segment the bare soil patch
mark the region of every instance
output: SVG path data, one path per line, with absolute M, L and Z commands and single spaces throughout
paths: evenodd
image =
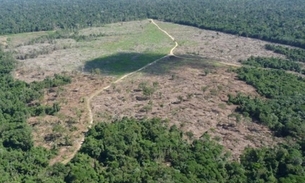
M 171 125 L 176 125 L 181 128 L 184 132 L 192 132 L 194 138 L 199 138 L 204 132 L 209 132 L 213 138 L 221 143 L 233 154 L 233 158 L 237 159 L 244 149 L 249 146 L 252 147 L 271 146 L 277 143 L 280 139 L 275 138 L 266 127 L 251 122 L 251 119 L 245 119 L 239 115 L 234 113 L 236 106 L 226 104 L 228 94 L 235 94 L 239 92 L 248 94 L 258 96 L 254 88 L 236 79 L 236 74 L 226 67 L 216 67 L 205 61 L 195 61 L 189 62 L 172 57 L 158 64 L 146 69 L 144 72 L 137 74 L 124 81 L 114 85 L 102 93 L 93 100 L 92 105 L 95 121 L 100 122 L 109 122 L 126 117 L 131 117 L 139 119 L 156 117 L 164 119 L 168 119 Z M 161 74 L 156 74 L 162 68 L 168 71 Z

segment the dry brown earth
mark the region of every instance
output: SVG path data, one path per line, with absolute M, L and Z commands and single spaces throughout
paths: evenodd
M 157 117 L 164 119 L 168 119 L 171 125 L 176 125 L 186 132 L 192 132 L 195 138 L 199 137 L 205 132 L 209 132 L 213 138 L 217 140 L 233 153 L 233 158 L 237 159 L 246 146 L 252 147 L 272 146 L 281 140 L 273 137 L 267 128 L 257 124 L 251 123 L 251 119 L 245 119 L 239 116 L 234 113 L 236 106 L 232 105 L 227 105 L 227 95 L 240 92 L 252 95 L 258 96 L 254 88 L 236 79 L 236 74 L 227 69 L 229 67 L 216 67 L 205 61 L 187 61 L 173 57 L 163 61 L 157 65 L 146 69 L 144 72 L 137 74 L 127 79 L 123 82 L 117 83 L 102 93 L 93 100 L 92 106 L 96 121 L 103 122 L 109 122 L 126 117 L 132 117 L 138 119 Z M 144 85 L 155 90 L 151 96 L 145 95 L 140 85 Z M 159 70 L 166 68 L 168 72 L 160 74 Z
M 71 74 L 72 79 L 72 83 L 64 86 L 52 88 L 45 91 L 45 96 L 42 102 L 45 105 L 51 105 L 55 102 L 59 102 L 61 107 L 61 111 L 54 116 L 44 115 L 46 116 L 31 117 L 27 122 L 33 127 L 33 135 L 35 146 L 42 146 L 48 149 L 58 149 L 58 156 L 54 157 L 50 162 L 51 165 L 57 162 L 61 162 L 67 159 L 71 159 L 73 157 L 74 153 L 80 143 L 83 139 L 84 134 L 82 134 L 88 130 L 89 123 L 88 118 L 88 111 L 86 105 L 86 101 L 89 94 L 109 84 L 114 79 L 111 77 L 104 77 L 93 75 L 86 75 L 79 73 Z

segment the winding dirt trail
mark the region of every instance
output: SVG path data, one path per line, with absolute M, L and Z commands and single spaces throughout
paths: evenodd
M 163 32 L 171 39 L 175 42 L 175 46 L 171 49 L 169 54 L 152 62 L 137 70 L 130 73 L 124 75 L 107 86 L 96 91 L 86 98 L 86 107 L 88 111 L 88 115 L 89 124 L 88 128 L 89 130 L 92 126 L 93 122 L 93 115 L 91 107 L 91 102 L 94 97 L 98 95 L 103 91 L 109 88 L 112 84 L 117 83 L 130 76 L 135 73 L 139 72 L 152 65 L 165 58 L 170 56 L 174 56 L 174 50 L 178 47 L 178 43 L 175 41 L 174 37 L 170 35 L 167 31 L 163 30 L 159 25 L 155 23 L 153 19 L 149 19 L 150 22 L 156 26 L 159 30 Z M 67 164 L 75 155 L 78 152 L 82 145 L 85 139 L 85 138 L 84 134 L 79 140 L 77 146 L 71 154 L 67 157 L 66 157 L 64 161 L 62 161 L 63 164 Z
M 151 22 L 152 23 L 160 30 L 163 32 L 175 42 L 175 46 L 171 49 L 169 55 L 174 56 L 174 51 L 178 46 L 178 44 L 175 40 L 173 36 L 172 36 L 166 31 L 161 28 L 160 27 L 159 25 L 155 23 L 153 19 L 149 19 Z

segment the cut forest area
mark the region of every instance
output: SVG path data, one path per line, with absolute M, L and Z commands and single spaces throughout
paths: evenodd
M 254 88 L 237 79 L 235 74 L 231 69 L 226 66 L 214 66 L 212 61 L 201 59 L 185 60 L 173 57 L 162 60 L 163 61 L 146 69 L 142 72 L 134 75 L 123 82 L 115 84 L 103 92 L 93 101 L 92 106 L 95 116 L 95 121 L 100 121 L 109 122 L 122 119 L 125 117 L 131 117 L 137 119 L 147 119 L 155 117 L 168 120 L 170 125 L 175 125 L 196 140 L 207 131 L 214 139 L 227 148 L 232 154 L 234 159 L 238 159 L 246 147 L 260 147 L 267 146 L 271 147 L 282 141 L 282 139 L 274 137 L 270 131 L 265 127 L 252 122 L 252 118 L 246 118 L 235 112 L 236 106 L 227 104 L 228 94 L 236 94 L 240 92 L 249 95 L 258 96 Z
M 183 26 L 151 20 L 111 24 L 96 28 L 90 28 L 67 34 L 67 32 L 50 32 L 37 36 L 32 35 L 20 42 L 13 37 L 10 44 L 6 45 L 6 50 L 14 50 L 15 57 L 19 59 L 18 67 L 12 72 L 15 78 L 25 81 L 29 83 L 43 80 L 57 74 L 71 78 L 71 83 L 54 87 L 50 85 L 44 89 L 44 96 L 39 99 L 39 103 L 48 106 L 52 106 L 56 111 L 50 115 L 42 112 L 37 116 L 33 115 L 26 121 L 32 130 L 33 144 L 36 148 L 43 147 L 53 153 L 49 156 L 48 165 L 56 167 L 61 163 L 70 168 L 79 159 L 100 157 L 99 148 L 86 139 L 99 138 L 93 131 L 103 123 L 110 128 L 118 123 L 136 123 L 132 120 L 141 121 L 146 125 L 150 119 L 152 123 L 160 123 L 160 118 L 171 133 L 180 133 L 183 143 L 190 145 L 206 139 L 206 143 L 214 143 L 217 152 L 231 163 L 238 162 L 245 163 L 245 156 L 265 148 L 278 148 L 280 144 L 286 143 L 287 139 L 279 135 L 275 136 L 271 125 L 264 125 L 264 119 L 242 111 L 239 101 L 245 98 L 235 99 L 231 96 L 247 96 L 248 101 L 252 98 L 266 100 L 259 90 L 243 81 L 238 72 L 244 63 L 258 67 L 263 66 L 267 69 L 273 68 L 301 72 L 302 65 L 288 60 L 290 51 L 297 57 L 299 53 L 285 46 L 275 47 L 285 50 L 286 55 L 281 55 L 275 51 L 266 49 L 266 42 Z M 164 164 L 171 169 L 178 165 L 161 157 L 166 155 L 175 157 L 167 151 L 159 151 L 159 155 L 154 154 L 156 163 Z M 74 180 L 72 168 L 65 178 Z M 59 52 L 64 55 L 69 54 L 63 61 L 59 55 L 55 56 Z M 179 33 L 179 27 L 190 35 Z M 89 47 L 93 48 L 90 53 L 86 53 Z M 129 147 L 126 153 L 133 154 Z M 88 56 L 78 57 L 84 53 Z M 104 171 L 103 176 L 109 177 Z M 106 39 L 108 44 L 102 44 Z M 134 26 L 138 27 L 133 31 Z
M 136 70 L 144 65 L 165 55 L 173 44 L 170 38 L 178 41 L 179 45 L 172 56 L 163 59 L 158 63 L 143 70 L 126 80 L 113 84 L 109 88 L 93 99 L 92 107 L 95 122 L 109 122 L 126 117 L 133 117 L 139 119 L 156 117 L 169 120 L 171 124 L 175 124 L 194 138 L 198 138 L 205 132 L 210 132 L 213 138 L 230 150 L 234 159 L 238 159 L 246 147 L 253 147 L 272 146 L 283 140 L 273 137 L 271 132 L 265 127 L 251 122 L 251 118 L 245 118 L 234 112 L 236 106 L 227 106 L 227 95 L 240 92 L 256 96 L 258 95 L 253 88 L 240 81 L 236 80 L 236 74 L 230 71 L 230 66 L 240 66 L 239 60 L 251 55 L 269 57 L 284 57 L 264 48 L 266 42 L 224 34 L 213 31 L 207 31 L 190 27 L 156 21 L 157 25 L 168 31 L 174 37 L 169 37 L 146 20 L 111 24 L 100 27 L 83 29 L 69 34 L 65 32 L 53 32 L 39 33 L 39 37 L 29 33 L 28 39 L 24 38 L 18 42 L 18 36 L 10 38 L 11 44 L 6 47 L 14 50 L 15 56 L 37 54 L 22 59 L 14 74 L 16 78 L 29 82 L 43 79 L 56 73 L 73 71 L 73 82 L 69 85 L 58 88 L 52 88 L 47 91 L 44 100 L 46 104 L 57 102 L 61 104 L 61 111 L 55 116 L 30 117 L 29 122 L 33 128 L 35 145 L 58 150 L 58 155 L 51 160 L 51 164 L 58 162 L 66 162 L 73 157 L 83 141 L 83 133 L 90 126 L 85 101 L 89 95 L 100 89 L 105 87 L 118 77 Z M 39 50 L 47 50 L 51 48 L 49 52 L 39 52 Z M 81 71 L 88 73 L 84 76 Z
M 198 56 L 215 60 L 230 63 L 238 63 L 239 60 L 243 60 L 247 59 L 251 56 L 272 57 L 277 57 L 284 58 L 284 56 L 280 54 L 265 49 L 265 45 L 270 43 L 265 41 L 233 35 L 223 33 L 215 31 L 200 29 L 188 26 L 178 25 L 178 24 L 156 21 L 158 24 L 166 30 L 169 30 L 170 34 L 178 40 L 179 46 L 175 51 L 175 55 L 187 55 Z
M 172 46 L 170 39 L 155 26 L 147 20 L 143 21 L 138 21 L 110 24 L 102 27 L 90 28 L 68 32 L 63 30 L 59 30 L 55 32 L 46 33 L 34 33 L 27 35 L 20 41 L 18 35 L 12 35 L 8 44 L 8 50 L 11 50 L 19 61 L 19 66 L 14 73 L 16 78 L 29 82 L 42 79 L 55 73 L 76 71 L 75 70 L 88 73 L 97 72 L 104 75 L 118 75 L 127 73 L 135 70 L 153 61 L 166 55 Z M 35 36 L 37 34 L 40 36 Z
M 62 1 L 46 0 L 2 0 L 0 9 L 0 183 L 54 182 L 59 183 L 95 182 L 116 183 L 154 182 L 253 183 L 303 183 L 305 179 L 305 58 L 304 0 L 229 1 L 225 0 L 178 0 L 172 1 L 150 0 L 133 1 L 119 0 Z
M 67 159 L 71 159 L 71 155 L 75 152 L 83 138 L 84 134 L 88 129 L 89 124 L 88 117 L 88 110 L 86 107 L 86 100 L 88 100 L 88 93 L 92 93 L 99 89 L 108 85 L 113 79 L 113 77 L 103 77 L 96 75 L 85 75 L 79 72 L 75 72 L 69 76 L 73 79 L 71 83 L 63 86 L 55 87 L 51 87 L 45 90 L 42 103 L 46 105 L 51 105 L 56 102 L 60 105 L 60 111 L 54 115 L 42 115 L 35 117 L 28 118 L 28 124 L 33 128 L 33 138 L 35 146 L 41 146 L 51 150 L 58 151 L 57 155 L 51 159 L 50 163 L 51 165 L 57 162 L 61 162 Z

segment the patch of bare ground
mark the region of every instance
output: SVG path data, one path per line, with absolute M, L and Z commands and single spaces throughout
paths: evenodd
M 205 30 L 193 27 L 180 25 L 158 21 L 155 22 L 167 31 L 174 37 L 175 37 L 179 44 L 179 47 L 175 51 L 175 55 L 195 55 L 210 58 L 214 58 L 221 61 L 225 62 L 238 63 L 238 60 L 244 60 L 252 56 L 274 57 L 278 57 L 283 58 L 283 56 L 269 51 L 264 48 L 265 44 L 270 44 L 270 42 L 263 41 L 255 39 L 237 36 L 218 32 L 214 31 Z
M 268 129 L 264 126 L 252 123 L 250 119 L 245 119 L 239 115 L 234 113 L 236 106 L 232 105 L 227 105 L 227 94 L 235 94 L 239 92 L 251 95 L 258 96 L 254 88 L 237 79 L 236 74 L 226 67 L 218 67 L 212 66 L 209 62 L 196 60 L 183 62 L 185 60 L 172 57 L 152 66 L 141 73 L 136 74 L 123 82 L 118 83 L 103 92 L 92 101 L 92 105 L 95 121 L 104 122 L 108 122 L 125 117 L 131 117 L 139 119 L 156 117 L 169 120 L 171 125 L 176 125 L 181 128 L 184 132 L 192 132 L 194 138 L 199 138 L 204 132 L 209 132 L 214 139 L 218 141 L 228 149 L 232 154 L 234 159 L 238 159 L 239 156 L 246 147 L 252 147 L 271 146 L 282 140 L 274 137 Z M 160 74 L 163 69 L 164 73 Z
M 83 139 L 84 134 L 88 129 L 89 124 L 88 115 L 88 110 L 86 107 L 87 96 L 99 89 L 109 84 L 113 78 L 109 77 L 104 77 L 92 75 L 86 75 L 79 73 L 71 74 L 72 78 L 72 83 L 67 85 L 48 89 L 45 91 L 45 95 L 43 101 L 40 101 L 45 105 L 51 105 L 55 102 L 59 103 L 61 107 L 60 111 L 55 116 L 43 115 L 45 116 L 31 117 L 27 122 L 33 127 L 33 139 L 36 146 L 42 146 L 48 149 L 54 149 L 58 151 L 58 155 L 49 161 L 51 165 L 57 162 L 62 162 L 66 159 L 72 158 L 70 156 Z

